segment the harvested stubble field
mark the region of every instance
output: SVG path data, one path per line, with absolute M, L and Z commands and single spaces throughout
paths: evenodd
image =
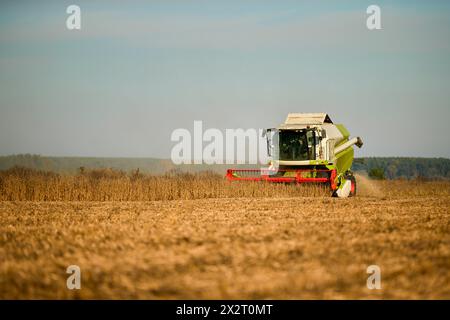
M 72 177 L 14 169 L 0 174 L 0 298 L 101 298 L 174 298 L 287 299 L 328 298 L 338 299 L 405 298 L 450 298 L 450 182 L 392 181 L 373 181 L 359 176 L 359 194 L 356 198 L 342 199 L 330 198 L 324 189 L 280 185 L 228 183 L 213 174 L 149 176 L 118 174 L 114 172 L 91 172 Z M 382 274 L 382 290 L 370 290 L 366 288 L 367 265 L 380 265 Z M 66 267 L 74 264 L 81 267 L 81 290 L 66 289 Z

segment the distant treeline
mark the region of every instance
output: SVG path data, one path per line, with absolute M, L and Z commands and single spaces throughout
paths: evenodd
M 13 155 L 0 157 L 0 170 L 8 169 L 15 166 L 47 171 L 51 171 L 59 173 L 77 173 L 82 168 L 96 169 L 109 168 L 128 172 L 139 168 L 141 172 L 156 173 L 162 173 L 175 167 L 170 160 L 157 159 L 153 158 L 106 158 L 84 157 L 52 157 L 28 154 Z
M 37 155 L 26 154 L 18 155 L 4 156 L 0 157 L 0 170 L 5 170 L 16 166 L 29 168 L 38 170 L 51 171 L 59 173 L 78 173 L 84 169 L 91 169 L 110 168 L 127 172 L 131 172 L 137 169 L 142 173 L 161 174 L 175 169 L 188 172 L 197 172 L 207 170 L 223 174 L 225 174 L 225 170 L 230 167 L 237 168 L 245 168 L 245 165 L 176 165 L 167 159 L 145 158 L 105 158 L 83 157 L 49 157 Z M 355 159 L 352 170 L 357 171 L 362 171 L 375 178 L 398 179 L 398 178 L 411 179 L 421 178 L 428 179 L 450 179 L 450 159 L 442 158 L 417 158 L 395 157 L 369 157 Z
M 424 178 L 425 179 L 450 179 L 450 159 L 444 158 L 424 158 L 402 157 L 370 157 L 366 158 L 356 158 L 352 166 L 353 171 L 364 171 L 374 178 L 399 179 L 399 178 L 410 179 Z
M 147 158 L 116 158 L 84 157 L 53 157 L 28 154 L 18 154 L 20 155 L 0 156 L 0 170 L 5 170 L 14 167 L 22 167 L 46 171 L 52 171 L 58 173 L 65 173 L 74 174 L 79 172 L 84 169 L 105 169 L 105 168 L 127 172 L 128 173 L 139 169 L 139 172 L 146 174 L 163 174 L 169 171 L 175 170 L 193 173 L 207 170 L 222 174 L 224 174 L 231 165 L 176 165 L 169 159 Z M 238 168 L 245 168 L 245 165 L 232 166 Z

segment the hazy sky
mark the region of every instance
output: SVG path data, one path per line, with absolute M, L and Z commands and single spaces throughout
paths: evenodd
M 169 157 L 172 146 L 170 135 L 175 128 L 193 128 L 193 120 L 203 120 L 205 128 L 257 128 L 272 127 L 284 121 L 288 112 L 328 112 L 334 121 L 344 123 L 353 135 L 361 135 L 366 145 L 355 153 L 359 156 L 450 156 L 449 124 L 450 118 L 450 2 L 444 1 L 119 1 L 72 1 L 0 1 L 0 155 L 23 153 L 76 156 Z M 371 3 L 381 6 L 382 30 L 370 31 L 366 28 L 366 9 Z M 81 6 L 81 31 L 71 31 L 66 28 L 66 9 L 71 3 Z

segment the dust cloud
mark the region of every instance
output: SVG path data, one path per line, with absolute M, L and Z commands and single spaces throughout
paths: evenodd
M 355 174 L 355 175 L 357 183 L 357 195 L 364 196 L 382 198 L 380 197 L 384 197 L 384 193 L 383 191 L 377 183 L 370 179 L 367 175 L 359 173 Z

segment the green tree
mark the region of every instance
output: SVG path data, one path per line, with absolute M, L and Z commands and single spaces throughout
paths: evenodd
M 373 178 L 374 179 L 384 180 L 385 178 L 385 174 L 383 168 L 377 167 L 375 167 L 369 170 L 369 177 Z

